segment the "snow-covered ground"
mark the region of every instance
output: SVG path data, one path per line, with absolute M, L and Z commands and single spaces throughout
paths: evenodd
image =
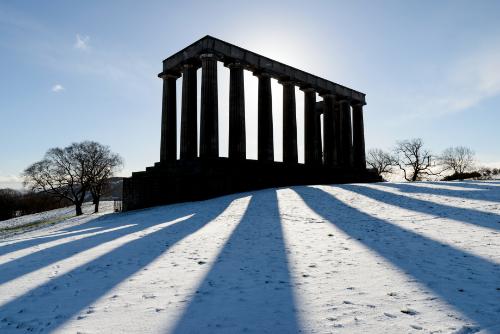
M 111 213 L 111 206 L 98 215 L 87 215 L 0 241 L 0 333 L 35 332 L 92 333 L 474 333 L 500 333 L 500 181 L 466 182 L 360 184 L 282 188 L 232 195 L 206 201 L 178 204 L 125 213 Z
M 1 238 L 15 234 L 24 233 L 29 230 L 45 227 L 67 220 L 75 215 L 75 206 L 70 206 L 39 213 L 22 216 L 7 220 L 0 221 L 0 238 Z M 113 209 L 113 201 L 100 201 L 100 209 L 106 212 L 108 212 Z M 82 210 L 85 215 L 88 215 L 94 212 L 94 206 L 91 202 L 83 203 Z M 77 219 L 81 220 L 82 216 Z

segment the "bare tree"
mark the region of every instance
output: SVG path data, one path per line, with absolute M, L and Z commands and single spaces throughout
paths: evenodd
M 366 162 L 368 166 L 376 170 L 378 175 L 381 176 L 385 174 L 389 174 L 393 173 L 393 167 L 395 163 L 395 158 L 388 152 L 384 151 L 380 149 L 370 149 L 367 153 Z
M 455 174 L 459 175 L 465 173 L 473 167 L 474 163 L 474 158 L 475 154 L 473 150 L 467 147 L 460 146 L 458 147 L 452 147 L 445 149 L 440 157 L 440 162 L 446 170 L 452 170 Z
M 76 143 L 63 149 L 59 148 L 49 149 L 45 155 L 44 159 L 31 165 L 23 171 L 24 185 L 37 192 L 42 191 L 60 198 L 64 198 L 72 202 L 75 206 L 76 215 L 82 215 L 82 206 L 88 186 L 86 175 L 86 160 Z
M 79 143 L 74 143 L 67 147 L 63 148 L 54 148 L 47 151 L 43 160 L 33 164 L 26 169 L 23 174 L 24 184 L 34 191 L 47 193 L 57 197 L 66 199 L 75 205 L 76 215 L 82 215 L 82 207 L 87 191 L 91 193 L 95 207 L 95 212 L 98 212 L 99 202 L 107 181 L 122 164 L 122 160 L 120 156 L 112 152 L 108 147 L 92 141 L 86 141 Z
M 420 137 L 415 139 L 407 140 L 397 142 L 396 146 L 394 150 L 396 158 L 395 162 L 398 167 L 403 171 L 405 180 L 412 182 L 421 180 L 423 176 L 436 175 L 440 173 L 433 173 L 431 169 L 433 166 L 433 159 L 431 154 L 428 150 L 424 148 L 423 141 Z
M 89 185 L 89 190 L 92 196 L 94 207 L 94 212 L 98 213 L 100 199 L 107 187 L 109 178 L 113 176 L 116 171 L 123 165 L 123 160 L 118 154 L 111 152 L 109 147 L 93 141 L 86 141 L 79 144 L 87 162 L 87 172 L 86 170 L 87 182 Z

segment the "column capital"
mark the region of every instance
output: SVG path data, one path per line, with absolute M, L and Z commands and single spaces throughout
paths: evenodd
M 301 91 L 305 91 L 303 92 L 308 93 L 312 92 L 316 93 L 316 90 L 314 88 L 307 86 L 301 86 L 303 87 L 299 87 Z
M 366 102 L 361 101 L 357 100 L 351 100 L 349 101 L 351 106 L 354 107 L 362 107 L 367 104 L 366 103 Z
M 337 101 L 340 102 L 346 102 L 350 104 L 351 104 L 352 99 L 346 96 L 341 95 L 337 95 Z
M 204 53 L 199 56 L 199 59 L 203 61 L 204 60 L 213 60 L 217 61 L 220 60 L 220 57 L 217 55 L 213 53 Z
M 284 86 L 286 85 L 291 86 L 295 86 L 295 82 L 294 82 L 290 80 L 279 80 L 278 83 Z
M 263 70 L 257 70 L 253 72 L 253 75 L 259 78 L 271 78 L 272 76 L 271 74 Z
M 328 98 L 336 98 L 337 96 L 338 95 L 332 92 L 326 91 L 328 92 L 324 92 L 319 94 L 323 99 Z
M 289 85 L 298 86 L 300 83 L 297 81 L 290 78 L 286 76 L 285 76 L 278 78 L 278 83 L 282 84 L 283 85 Z
M 234 68 L 239 69 L 243 69 L 247 66 L 241 62 L 237 60 L 231 60 L 224 63 L 224 66 L 228 67 L 230 69 Z
M 158 77 L 162 79 L 174 78 L 175 79 L 179 78 L 182 75 L 178 72 L 170 71 L 166 71 L 158 74 Z
M 200 57 L 192 57 L 183 62 L 180 66 L 180 70 L 183 71 L 186 69 L 191 68 L 197 69 L 201 67 L 201 62 L 199 58 Z
M 198 67 L 194 65 L 196 64 L 190 63 L 183 63 L 185 64 L 181 64 L 183 65 L 181 66 L 183 70 L 186 69 L 192 68 L 196 68 Z

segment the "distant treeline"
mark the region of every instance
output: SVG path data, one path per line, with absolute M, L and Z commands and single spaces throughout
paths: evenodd
M 23 215 L 41 212 L 55 209 L 71 205 L 71 202 L 65 199 L 60 199 L 45 193 L 23 192 L 11 189 L 0 189 L 0 220 L 5 220 Z
M 500 176 L 500 168 L 492 168 L 483 167 L 475 171 L 459 173 L 455 173 L 448 175 L 443 178 L 443 181 L 462 180 L 468 179 L 489 180 L 494 179 L 498 176 Z
M 492 179 L 497 179 L 500 175 L 500 168 L 477 167 L 474 151 L 470 148 L 465 146 L 459 146 L 449 147 L 440 154 L 435 154 L 426 148 L 421 138 L 414 138 L 396 142 L 396 144 L 391 151 L 387 151 L 377 148 L 371 149 L 367 151 L 366 159 L 367 167 L 375 171 L 381 176 L 385 178 L 393 174 L 402 174 L 405 180 L 411 182 L 425 180 L 441 180 L 445 181 L 471 179 L 479 179 L 483 180 Z

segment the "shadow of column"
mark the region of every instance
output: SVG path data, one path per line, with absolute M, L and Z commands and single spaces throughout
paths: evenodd
M 298 333 L 299 329 L 293 292 L 278 206 L 276 190 L 257 191 L 253 196 L 242 219 L 231 235 L 212 267 L 197 290 L 192 300 L 174 328 L 173 333 Z
M 436 188 L 434 187 L 423 186 L 423 184 L 431 184 L 439 186 L 439 183 L 421 183 L 417 186 L 409 183 L 379 183 L 378 185 L 385 187 L 393 188 L 405 193 L 424 194 L 428 194 L 466 199 L 492 201 L 500 202 L 500 189 L 496 189 L 496 186 L 486 187 L 462 187 L 462 185 L 457 184 L 453 184 L 453 189 Z M 473 190 L 466 190 L 471 189 Z
M 172 224 L 139 238 L 128 242 L 68 272 L 34 288 L 2 306 L 1 311 L 2 317 L 9 320 L 0 323 L 0 331 L 14 328 L 21 323 L 23 328 L 30 328 L 30 322 L 47 324 L 43 332 L 54 331 L 78 313 L 104 295 L 116 286 L 145 267 L 176 243 L 198 230 L 221 214 L 238 195 L 233 195 L 220 198 L 216 200 L 163 207 L 145 210 L 141 212 L 133 212 L 123 215 L 123 219 L 116 222 L 123 224 L 133 222 L 138 224 L 131 232 L 138 231 L 180 218 L 190 214 L 194 214 L 191 218 Z M 63 248 L 59 250 L 66 256 L 74 255 Z M 21 315 L 18 310 L 23 310 Z
M 349 185 L 340 185 L 339 188 L 345 189 L 387 204 L 397 206 L 401 208 L 432 215 L 443 218 L 451 219 L 466 223 L 491 229 L 500 230 L 500 215 L 493 213 L 488 213 L 468 208 L 460 208 L 434 202 L 397 194 L 372 188 L 370 187 L 351 184 Z
M 390 262 L 394 266 L 399 268 L 457 310 L 481 326 L 486 327 L 497 323 L 500 318 L 499 292 L 500 282 L 500 266 L 485 259 L 402 228 L 362 212 L 346 204 L 325 191 L 316 188 L 306 187 L 292 188 L 304 201 L 307 206 L 341 230 Z
M 62 229 L 54 232 L 50 232 L 46 234 L 40 236 L 36 236 L 32 237 L 22 240 L 15 241 L 11 243 L 0 244 L 0 257 L 7 254 L 34 246 L 38 246 L 42 244 L 66 238 L 77 237 L 84 234 L 90 234 L 102 231 L 106 226 L 96 226 L 100 219 L 95 219 L 88 222 L 84 223 L 87 227 L 83 228 L 79 225 L 72 228 Z M 13 240 L 9 238 L 9 242 Z

